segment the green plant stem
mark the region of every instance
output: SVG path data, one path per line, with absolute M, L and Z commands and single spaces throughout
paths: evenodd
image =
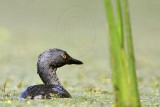
M 115 92 L 116 100 L 116 106 L 121 106 L 119 105 L 125 106 L 125 102 L 127 102 L 126 96 L 124 92 L 128 92 L 125 90 L 127 89 L 126 86 L 125 82 L 127 82 L 126 77 L 123 72 L 124 68 L 122 63 L 122 59 L 123 59 L 121 55 L 122 55 L 121 46 L 120 47 L 121 42 L 121 38 L 120 40 L 118 35 L 117 28 L 115 21 L 114 12 L 113 14 L 113 9 L 112 5 L 111 0 L 105 0 L 106 13 L 107 17 L 108 24 L 109 30 L 109 36 L 110 52 L 110 57 L 111 55 L 110 59 L 112 70 L 112 75 L 114 88 Z
M 123 0 L 123 4 L 124 10 L 123 8 L 124 18 L 124 23 L 127 41 L 127 46 L 128 62 L 129 73 L 130 81 L 130 90 L 132 93 L 131 98 L 132 102 L 135 102 L 133 106 L 135 107 L 139 107 L 140 105 L 139 99 L 139 95 L 137 85 L 136 79 L 137 80 L 136 74 L 135 63 L 134 53 L 132 36 L 131 27 L 130 20 L 129 11 L 128 4 L 128 0 Z
M 116 9 L 117 13 L 116 11 L 117 15 L 117 29 L 119 37 L 121 48 L 124 48 L 124 41 L 123 38 L 124 40 L 123 33 L 123 24 L 122 15 L 121 8 L 121 4 L 120 0 L 116 0 Z
M 115 92 L 116 100 L 116 106 L 119 107 L 138 107 L 140 106 L 137 87 L 136 81 L 136 77 L 134 61 L 134 56 L 132 43 L 131 32 L 129 16 L 129 13 L 126 14 L 127 11 L 128 13 L 128 5 L 126 4 L 127 0 L 124 0 L 123 2 L 123 7 L 120 0 L 116 0 L 116 16 L 118 17 L 114 17 L 114 13 L 112 4 L 111 0 L 103 0 L 105 1 L 105 5 L 107 18 L 109 30 L 109 35 L 110 55 L 110 59 L 112 71 L 112 75 L 114 88 Z M 126 39 L 124 39 L 124 34 L 128 35 L 127 36 L 127 51 L 124 46 L 124 43 Z M 128 59 L 127 57 L 128 55 Z

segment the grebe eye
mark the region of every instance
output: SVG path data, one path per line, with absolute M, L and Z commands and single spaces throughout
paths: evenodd
M 62 59 L 66 59 L 66 55 L 61 56 L 64 58 Z

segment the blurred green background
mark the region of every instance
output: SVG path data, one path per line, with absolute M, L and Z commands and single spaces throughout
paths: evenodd
M 66 105 L 71 106 L 103 106 L 107 105 L 109 106 L 114 105 L 114 98 L 111 80 L 111 71 L 109 65 L 108 34 L 107 25 L 104 8 L 103 0 L 37 0 L 0 0 L 0 75 L 0 85 L 1 89 L 0 94 L 0 106 L 45 106 L 50 106 L 57 105 L 62 106 Z M 159 58 L 160 52 L 160 20 L 160 1 L 158 0 L 150 1 L 152 0 L 129 0 L 132 29 L 135 50 L 137 71 L 138 80 L 141 102 L 143 106 L 147 106 L 160 105 L 160 76 L 159 72 L 160 66 L 160 62 Z M 83 61 L 85 63 L 81 66 L 72 65 L 70 66 L 65 66 L 57 70 L 58 76 L 65 88 L 70 92 L 73 97 L 72 99 L 56 99 L 47 101 L 43 100 L 29 101 L 31 100 L 19 101 L 17 98 L 22 91 L 24 89 L 29 86 L 42 83 L 36 71 L 36 64 L 38 55 L 42 52 L 50 48 L 59 48 L 67 51 L 72 56 Z M 4 94 L 4 85 L 6 81 L 6 90 Z

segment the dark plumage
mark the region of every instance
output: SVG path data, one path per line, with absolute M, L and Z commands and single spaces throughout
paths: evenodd
M 43 85 L 39 85 L 31 86 L 24 90 L 19 97 L 20 98 L 28 98 L 32 99 L 41 98 L 51 98 L 51 96 L 53 96 L 57 98 L 70 98 L 71 96 L 67 90 L 62 86 L 56 74 L 56 72 L 57 68 L 61 67 L 67 64 L 82 64 L 82 62 L 69 56 L 66 51 L 65 51 L 58 49 L 49 49 L 39 55 L 37 65 L 37 72 L 39 75 L 44 84 Z

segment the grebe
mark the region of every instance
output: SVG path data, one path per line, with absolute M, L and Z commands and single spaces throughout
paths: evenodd
M 67 64 L 82 64 L 84 63 L 78 60 L 73 58 L 67 54 L 67 52 L 60 49 L 52 48 L 54 49 L 49 49 L 40 54 L 38 58 L 37 67 L 37 72 L 39 75 L 44 84 L 31 86 L 26 89 L 20 94 L 19 98 L 39 99 L 43 99 L 45 98 L 49 99 L 53 96 L 57 98 L 71 98 L 71 96 L 69 92 L 63 87 L 56 74 L 56 72 L 57 68 L 61 67 Z

